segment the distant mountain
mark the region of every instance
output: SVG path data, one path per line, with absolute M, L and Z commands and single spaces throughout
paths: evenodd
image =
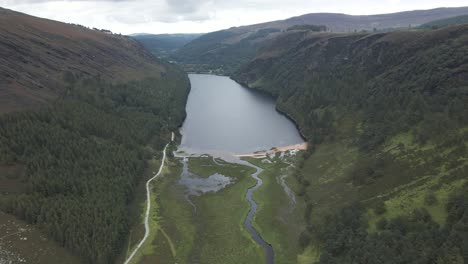
M 424 24 L 420 26 L 420 28 L 427 29 L 435 29 L 456 25 L 468 24 L 468 15 L 463 15 L 459 16 L 449 18 L 433 21 Z
M 136 36 L 150 35 L 152 34 L 147 33 L 133 33 L 131 34 L 127 35 L 132 37 Z
M 150 34 L 141 33 L 129 35 L 138 41 L 151 52 L 155 55 L 159 57 L 167 57 L 172 54 L 185 45 L 191 41 L 203 35 L 204 34 Z
M 294 25 L 303 24 L 308 24 L 325 25 L 333 32 L 349 32 L 365 30 L 369 31 L 374 29 L 403 28 L 414 27 L 434 20 L 468 14 L 468 5 L 467 7 L 449 8 L 439 8 L 427 10 L 417 10 L 385 14 L 369 15 L 349 15 L 337 13 L 312 13 L 290 18 L 289 19 L 263 23 L 244 27 L 232 28 L 232 30 L 243 31 L 264 28 L 276 28 L 285 29 Z
M 461 7 L 459 8 L 440 8 L 428 10 L 420 10 L 378 15 L 360 16 L 332 13 L 318 13 L 308 14 L 287 19 L 252 25 L 232 28 L 211 33 L 202 36 L 189 43 L 179 50 L 174 56 L 177 60 L 186 64 L 195 64 L 216 69 L 219 68 L 229 73 L 238 68 L 241 64 L 246 62 L 254 55 L 256 50 L 261 46 L 264 41 L 274 38 L 282 32 L 293 26 L 306 24 L 313 25 L 325 25 L 329 31 L 336 32 L 345 32 L 383 30 L 387 30 L 390 28 L 404 28 L 415 27 L 428 22 L 436 20 L 466 14 L 468 14 L 468 7 Z

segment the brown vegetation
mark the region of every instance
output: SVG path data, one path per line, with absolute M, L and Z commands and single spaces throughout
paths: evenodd
M 88 78 L 98 76 L 106 81 L 119 82 L 134 79 L 142 79 L 150 74 L 154 76 L 164 71 L 163 66 L 157 64 L 156 59 L 133 39 L 118 35 L 113 35 L 79 26 L 39 18 L 0 8 L 0 113 L 8 112 L 36 106 L 61 96 L 64 91 L 64 85 L 63 76 L 65 72 L 70 72 L 77 76 Z

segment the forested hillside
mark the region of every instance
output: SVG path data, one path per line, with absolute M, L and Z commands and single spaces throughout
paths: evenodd
M 444 19 L 429 22 L 424 24 L 420 26 L 420 28 L 425 29 L 436 29 L 445 27 L 450 26 L 468 24 L 468 13 L 467 15 L 463 15 Z
M 139 34 L 130 36 L 135 39 L 143 45 L 147 49 L 155 55 L 159 57 L 167 58 L 174 53 L 179 49 L 191 41 L 201 36 L 203 34 Z
M 7 72 L 0 77 L 4 91 L 0 95 L 0 99 L 11 103 L 15 107 L 6 109 L 0 116 L 0 206 L 1 210 L 35 225 L 50 237 L 82 259 L 84 263 L 113 263 L 127 239 L 130 224 L 129 205 L 134 196 L 135 187 L 142 179 L 148 160 L 155 156 L 159 157 L 161 148 L 170 140 L 170 133 L 180 126 L 185 116 L 184 108 L 189 90 L 189 83 L 186 74 L 172 64 L 160 62 L 133 40 L 118 36 L 113 36 L 76 26 L 31 17 L 2 10 L 8 14 L 0 19 L 0 47 L 1 52 L 13 48 L 17 51 L 1 57 Z M 47 28 L 40 28 L 34 35 L 30 35 L 29 21 L 33 27 L 53 26 L 55 31 L 46 33 Z M 23 27 L 8 26 L 19 20 Z M 33 101 L 47 94 L 47 100 Z M 57 47 L 62 40 L 66 45 Z
M 388 31 L 399 29 L 413 28 L 430 21 L 468 14 L 468 6 L 458 8 L 442 8 L 427 10 L 419 10 L 387 14 L 363 16 L 357 16 L 333 13 L 313 13 L 281 20 L 252 25 L 231 28 L 206 34 L 190 42 L 174 54 L 175 60 L 186 65 L 189 70 L 207 71 L 211 70 L 220 73 L 231 74 L 243 64 L 247 62 L 255 56 L 257 49 L 267 41 L 273 39 L 282 32 L 298 25 L 309 25 L 326 26 L 326 28 L 320 28 L 333 32 Z
M 286 32 L 263 47 L 252 60 L 241 68 L 233 77 L 237 81 L 276 96 L 278 108 L 294 119 L 310 142 L 310 151 L 303 156 L 294 174 L 299 187 L 296 191 L 307 204 L 304 214 L 306 228 L 298 240 L 305 252 L 321 263 L 463 263 L 468 261 L 467 205 L 468 163 L 468 25 L 444 28 L 440 30 L 345 34 L 317 33 L 305 30 Z
M 218 73 L 230 73 L 234 71 L 241 65 L 254 56 L 257 49 L 263 41 L 276 37 L 282 30 L 275 28 L 265 28 L 261 29 L 239 33 L 229 30 L 225 30 L 206 34 L 190 42 L 176 52 L 172 57 L 178 62 L 184 64 L 188 71 L 203 72 L 214 71 Z

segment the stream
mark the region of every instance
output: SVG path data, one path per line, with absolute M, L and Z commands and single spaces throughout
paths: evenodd
M 250 205 L 250 209 L 248 214 L 244 222 L 244 227 L 250 234 L 255 241 L 264 248 L 266 256 L 266 264 L 274 264 L 274 254 L 273 247 L 265 241 L 255 229 L 252 225 L 252 221 L 256 213 L 257 209 L 257 204 L 253 198 L 254 191 L 261 187 L 263 183 L 262 179 L 259 178 L 259 174 L 263 172 L 263 169 L 248 162 L 242 163 L 243 164 L 255 168 L 257 171 L 250 176 L 257 181 L 256 185 L 248 189 L 245 198 L 249 201 Z
M 239 158 L 234 155 L 252 153 L 280 146 L 288 146 L 303 143 L 304 141 L 296 127 L 288 118 L 276 111 L 276 103 L 274 98 L 262 93 L 246 88 L 227 77 L 202 74 L 189 74 L 191 88 L 186 107 L 187 116 L 180 130 L 182 137 L 181 143 L 175 156 L 180 158 L 207 154 L 215 158 L 219 158 L 228 162 L 240 164 L 257 169 L 251 176 L 257 183 L 247 190 L 245 196 L 250 205 L 250 209 L 243 223 L 244 228 L 248 231 L 254 241 L 262 247 L 266 254 L 266 264 L 274 264 L 274 251 L 272 246 L 266 242 L 252 225 L 253 220 L 258 209 L 258 205 L 253 198 L 254 192 L 264 184 L 259 175 L 263 169 Z M 188 197 L 209 192 L 215 192 L 232 183 L 230 178 L 220 174 L 216 174 L 204 179 L 188 172 L 184 163 L 184 171 L 180 183 L 189 187 L 187 193 Z M 291 190 L 287 188 L 284 177 L 279 179 L 292 201 L 294 197 Z
M 180 176 L 179 184 L 185 186 L 187 190 L 186 198 L 193 207 L 196 214 L 196 207 L 190 199 L 190 196 L 198 196 L 210 192 L 217 192 L 225 188 L 233 182 L 231 178 L 217 173 L 205 178 L 203 178 L 189 171 L 188 166 L 188 157 L 197 157 L 196 153 L 189 156 L 178 155 L 174 153 L 175 157 L 181 158 L 180 162 L 183 164 L 183 170 Z M 264 170 L 261 168 L 237 157 L 233 155 L 223 155 L 221 157 L 211 156 L 215 162 L 216 158 L 221 158 L 227 162 L 234 163 L 254 168 L 256 171 L 251 174 L 251 177 L 256 180 L 256 184 L 248 189 L 245 196 L 250 205 L 250 209 L 244 221 L 243 225 L 254 241 L 264 249 L 266 257 L 266 264 L 274 264 L 274 251 L 272 246 L 263 239 L 253 226 L 252 222 L 257 211 L 258 206 L 253 197 L 255 191 L 262 186 L 263 182 L 259 176 Z M 210 155 L 217 154 L 215 153 L 210 153 Z

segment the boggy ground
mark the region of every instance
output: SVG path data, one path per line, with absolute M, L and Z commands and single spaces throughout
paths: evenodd
M 293 264 L 297 263 L 301 263 L 300 257 L 301 251 L 298 244 L 298 238 L 300 233 L 304 227 L 303 215 L 304 203 L 296 198 L 296 181 L 291 176 L 296 158 L 295 156 L 286 156 L 278 154 L 266 159 L 245 158 L 247 161 L 265 170 L 259 175 L 263 181 L 263 185 L 254 193 L 253 197 L 258 204 L 259 208 L 254 221 L 254 225 L 264 239 L 266 241 L 272 245 L 275 253 L 275 263 Z M 290 192 L 291 198 L 281 183 L 281 177 L 285 176 L 284 181 L 287 187 L 291 188 Z
M 159 179 L 155 181 L 152 194 L 151 229 L 151 234 L 145 245 L 134 259 L 134 263 L 265 263 L 265 255 L 263 249 L 253 241 L 242 225 L 249 210 L 249 204 L 245 197 L 246 191 L 257 182 L 249 176 L 256 170 L 250 167 L 226 162 L 222 160 L 207 156 L 188 158 L 189 171 L 201 177 L 206 178 L 216 173 L 232 178 L 234 182 L 221 191 L 208 193 L 198 196 L 187 196 L 186 187 L 180 185 L 179 181 L 183 168 L 180 158 L 170 158 L 166 164 L 164 172 Z M 290 171 L 289 164 L 280 159 L 278 154 L 276 158 L 259 160 L 253 159 L 246 159 L 250 162 L 265 169 L 261 176 L 265 184 L 253 195 L 259 205 L 259 209 L 254 220 L 254 225 L 264 239 L 274 247 L 276 263 L 297 263 L 297 257 L 299 250 L 297 244 L 297 237 L 303 226 L 301 224 L 303 205 L 298 203 L 293 207 L 289 198 L 279 180 L 280 176 Z M 136 226 L 130 238 L 130 244 L 128 252 L 142 237 L 137 235 L 141 227 Z M 139 201 L 141 208 L 141 223 L 144 215 L 143 201 Z

